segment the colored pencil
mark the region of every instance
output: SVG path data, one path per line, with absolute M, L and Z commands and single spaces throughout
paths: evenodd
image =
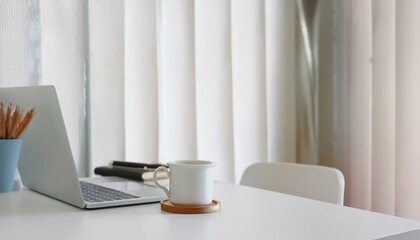
M 4 138 L 7 139 L 8 137 L 8 130 L 10 122 L 11 112 L 12 114 L 11 109 L 12 103 L 9 104 L 11 105 L 8 105 L 6 113 L 5 126 L 5 134 Z
M 1 101 L 0 106 L 0 139 L 4 139 L 5 137 L 5 117 L 4 113 L 5 115 L 3 108 L 3 104 Z
M 28 126 L 31 121 L 36 113 L 35 108 L 34 108 L 27 112 L 25 116 L 21 122 L 17 130 L 17 132 L 15 138 L 19 138 L 23 133 Z

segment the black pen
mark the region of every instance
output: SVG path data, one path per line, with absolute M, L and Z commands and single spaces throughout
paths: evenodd
M 112 161 L 111 164 L 113 166 L 118 166 L 127 167 L 148 169 L 147 168 L 153 169 L 157 168 L 161 166 L 163 166 L 167 167 L 167 165 L 163 164 L 151 164 L 135 162 L 117 161 Z

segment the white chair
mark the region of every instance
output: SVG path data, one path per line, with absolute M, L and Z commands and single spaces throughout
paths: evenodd
M 327 202 L 336 204 L 343 205 L 344 195 L 344 176 L 339 170 L 328 167 L 313 165 L 290 163 L 257 163 L 248 167 L 243 174 L 240 184 L 288 194 Z

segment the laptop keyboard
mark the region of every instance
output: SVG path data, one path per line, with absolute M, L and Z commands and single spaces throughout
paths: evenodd
M 129 194 L 119 191 L 104 187 L 92 184 L 86 182 L 80 181 L 80 184 L 84 200 L 90 202 L 98 202 L 113 201 L 118 200 L 131 199 L 140 198 L 140 197 Z

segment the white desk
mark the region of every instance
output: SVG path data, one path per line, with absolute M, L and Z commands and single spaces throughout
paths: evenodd
M 331 204 L 305 199 L 283 194 L 225 183 L 215 183 L 215 198 L 221 201 L 222 207 L 220 211 L 216 213 L 197 215 L 181 215 L 161 212 L 159 204 L 151 204 L 96 210 L 82 210 L 33 192 L 25 190 L 10 193 L 0 194 L 0 239 L 10 240 L 15 239 L 67 239 L 71 240 L 84 239 L 143 239 L 299 239 L 353 239 L 374 239 L 420 228 L 420 222 Z

